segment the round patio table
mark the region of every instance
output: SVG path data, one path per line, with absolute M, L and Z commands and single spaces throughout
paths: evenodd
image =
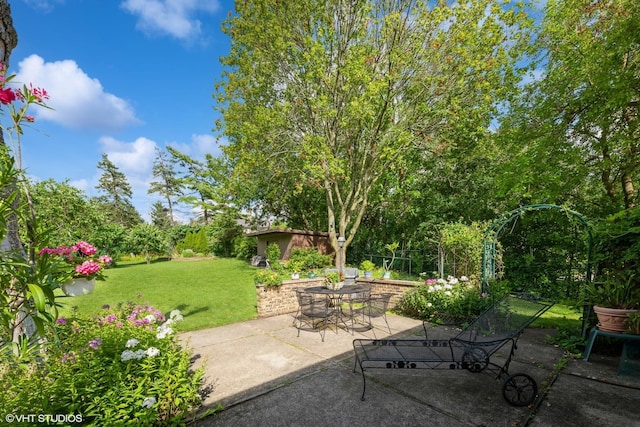
M 346 324 L 344 314 L 342 308 L 343 297 L 346 295 L 350 296 L 363 293 L 370 292 L 371 288 L 369 285 L 346 285 L 339 289 L 331 289 L 323 286 L 319 286 L 304 288 L 304 291 L 311 294 L 316 294 L 327 295 L 330 300 L 332 305 L 337 309 L 334 318 L 334 323 L 336 326 L 336 333 L 341 323 L 348 331 L 350 328 L 353 335 L 353 318 L 351 328 Z M 367 329 L 371 329 L 370 319 L 369 321 Z

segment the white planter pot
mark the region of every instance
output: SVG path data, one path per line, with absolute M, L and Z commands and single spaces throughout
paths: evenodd
M 334 290 L 338 290 L 342 288 L 344 286 L 344 282 L 331 283 L 327 282 L 326 281 L 325 286 L 329 289 Z
M 68 296 L 76 296 L 90 294 L 93 292 L 95 284 L 95 279 L 74 278 L 70 281 L 65 283 L 61 286 L 63 293 Z

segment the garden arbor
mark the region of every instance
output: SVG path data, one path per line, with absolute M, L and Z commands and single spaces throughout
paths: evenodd
M 536 204 L 532 205 L 525 205 L 502 215 L 493 221 L 493 222 L 486 231 L 484 236 L 482 257 L 481 274 L 482 293 L 489 292 L 489 280 L 496 278 L 497 244 L 501 233 L 507 225 L 516 220 L 524 214 L 530 212 L 545 210 L 553 210 L 562 212 L 582 225 L 587 235 L 586 247 L 586 270 L 584 273 L 584 285 L 580 293 L 584 307 L 583 311 L 582 330 L 583 336 L 585 331 L 586 322 L 588 315 L 588 308 L 584 303 L 584 294 L 583 290 L 588 286 L 592 279 L 591 265 L 592 261 L 592 249 L 593 239 L 591 229 L 585 218 L 579 213 L 565 207 L 551 204 Z

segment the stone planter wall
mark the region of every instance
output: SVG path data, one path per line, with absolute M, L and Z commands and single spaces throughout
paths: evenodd
M 280 287 L 266 287 L 261 284 L 256 285 L 257 305 L 257 309 L 258 317 L 268 317 L 296 312 L 298 307 L 295 291 L 298 288 L 303 288 L 322 285 L 324 280 L 323 276 L 311 279 L 284 280 Z M 389 308 L 393 308 L 402 296 L 403 292 L 417 286 L 419 282 L 384 279 L 356 278 L 356 284 L 369 284 L 372 290 L 372 294 L 391 293 L 395 295 L 391 300 Z

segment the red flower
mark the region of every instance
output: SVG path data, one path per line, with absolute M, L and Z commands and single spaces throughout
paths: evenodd
M 16 98 L 16 96 L 14 92 L 11 88 L 8 88 L 4 89 L 0 89 L 0 101 L 1 103 L 6 105 L 12 103 Z

